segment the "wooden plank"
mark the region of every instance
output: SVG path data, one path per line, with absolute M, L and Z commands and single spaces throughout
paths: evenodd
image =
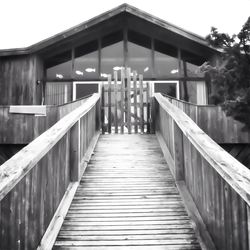
M 73 182 L 75 183 L 70 183 L 65 194 L 58 207 L 46 231 L 42 238 L 37 250 L 48 250 L 52 249 L 53 246 L 57 236 L 59 232 L 67 213 L 76 191 L 79 184 L 78 182 Z
M 177 181 L 177 186 L 180 191 L 180 193 L 185 203 L 185 207 L 187 208 L 188 213 L 191 218 L 195 223 L 196 227 L 195 228 L 195 232 L 201 244 L 201 246 L 207 249 L 215 250 L 216 248 L 212 239 L 201 216 L 198 210 L 192 197 L 187 189 L 187 188 L 184 181 Z
M 144 133 L 144 112 L 143 101 L 144 103 L 143 98 L 143 76 L 141 75 L 139 75 L 139 87 L 140 95 L 139 93 L 140 99 L 140 127 L 141 133 Z
M 114 91 L 115 89 L 114 98 L 115 105 L 114 108 L 114 119 L 115 133 L 118 133 L 118 96 L 117 87 L 118 75 L 117 71 L 114 71 Z
M 134 93 L 134 104 L 133 102 L 134 110 L 134 129 L 135 133 L 138 133 L 138 119 L 137 108 L 138 110 L 137 103 L 137 75 L 136 71 L 133 71 L 133 77 Z
M 146 122 L 147 128 L 147 133 L 150 133 L 150 122 L 151 124 L 150 120 L 151 122 L 150 113 L 150 93 L 149 95 L 150 87 L 149 82 L 147 82 L 146 85 L 146 114 L 147 118 Z
M 167 99 L 156 93 L 155 96 L 157 100 L 160 104 L 163 109 L 173 118 L 180 128 L 185 136 L 189 138 L 189 140 L 192 144 L 199 152 L 208 162 L 227 183 L 246 201 L 249 206 L 250 203 L 250 198 L 247 193 L 250 193 L 250 172 L 245 167 L 229 154 L 225 151 L 209 137 L 205 133 L 186 115 L 177 108 L 172 105 Z
M 112 121 L 112 119 L 111 114 L 112 116 L 111 107 L 111 75 L 108 75 L 108 133 L 111 133 Z
M 125 133 L 124 132 L 124 119 L 125 105 L 124 107 L 125 103 L 125 91 L 124 93 L 125 89 L 125 70 L 123 67 L 121 70 L 121 102 L 120 103 L 121 107 L 120 105 L 121 111 L 121 125 L 120 123 L 121 129 L 121 134 Z
M 71 128 L 70 133 L 70 161 L 71 165 L 70 174 L 71 181 L 75 182 L 80 180 L 80 164 L 81 158 L 80 151 L 81 143 L 80 145 L 81 127 L 80 120 L 78 120 L 78 122 Z
M 110 245 L 117 247 L 120 245 L 130 247 L 136 245 L 144 246 L 149 243 L 151 247 L 163 246 L 174 250 L 177 244 L 179 249 L 185 246 L 194 247 L 200 247 L 196 237 L 192 228 L 192 224 L 187 214 L 167 165 L 162 158 L 161 152 L 155 136 L 149 135 L 116 135 L 101 136 L 96 148 L 90 164 L 87 168 L 83 176 L 72 203 L 56 241 L 54 248 L 63 249 L 69 245 L 75 245 L 89 248 L 90 246 L 107 247 Z M 130 158 L 130 149 L 134 152 L 134 147 L 139 148 L 138 153 L 132 156 L 138 166 L 130 172 L 130 168 L 125 167 L 131 165 Z M 103 161 L 112 165 L 103 165 Z M 116 152 L 111 152 L 114 147 Z M 140 165 L 142 159 L 144 164 Z M 113 168 L 113 164 L 118 167 Z
M 22 105 L 14 106 L 16 105 L 11 105 L 9 108 L 9 113 L 27 114 L 42 115 L 46 116 L 46 106 L 38 105 Z
M 128 134 L 131 134 L 131 69 L 129 68 L 126 69 L 127 81 L 127 122 Z
M 176 181 L 184 180 L 184 161 L 183 142 L 183 137 L 181 129 L 178 126 L 174 121 L 173 129 L 174 145 L 174 163 L 175 171 L 174 169 L 175 174 L 174 176 Z
M 84 105 L 76 109 L 72 112 L 63 118 L 53 126 L 44 133 L 29 144 L 1 166 L 0 183 L 0 200 L 28 173 L 44 155 L 46 155 L 50 150 L 70 129 L 78 120 L 81 117 L 87 113 L 96 103 L 100 99 L 99 94 L 95 94 L 90 98 L 88 99 Z
M 101 88 L 101 122 L 102 130 L 102 134 L 105 134 L 105 105 L 104 107 L 105 103 L 105 98 L 104 87 L 104 83 L 102 83 Z

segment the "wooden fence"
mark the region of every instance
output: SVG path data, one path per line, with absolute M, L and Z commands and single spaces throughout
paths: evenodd
M 174 105 L 176 106 L 187 114 L 200 128 L 214 140 L 218 143 L 250 143 L 250 131 L 242 131 L 243 124 L 235 120 L 231 117 L 227 116 L 220 106 L 210 105 L 198 105 L 179 100 L 173 98 L 168 96 L 168 100 Z
M 83 104 L 87 100 L 88 96 L 87 98 L 80 99 L 76 101 L 56 106 L 46 106 L 46 116 L 37 116 L 30 114 L 23 114 L 11 113 L 9 112 L 10 106 L 0 106 L 0 144 L 28 144 L 38 136 L 44 132 L 53 125 L 59 120 L 67 114 Z
M 72 101 L 72 82 L 46 82 L 45 93 L 45 105 L 60 105 Z
M 72 188 L 76 191 L 75 183 L 77 184 L 90 156 L 90 146 L 93 147 L 93 143 L 98 137 L 100 126 L 100 96 L 96 93 L 80 106 L 65 116 L 49 129 L 16 154 L 4 164 L 0 166 L 0 250 L 15 249 L 34 249 L 38 246 L 58 207 L 63 197 L 71 192 Z M 48 238 L 41 243 L 41 249 L 48 249 L 45 245 L 49 242 Z M 61 219 L 60 215 L 54 219 Z M 50 233 L 47 237 L 51 237 Z
M 183 112 L 172 104 L 160 94 L 155 94 L 155 102 L 156 132 L 163 150 L 165 156 L 172 172 L 179 186 L 185 187 L 191 196 L 198 211 L 202 219 L 217 249 L 224 250 L 242 250 L 249 249 L 250 215 L 249 211 L 250 201 L 250 171 L 224 150 L 207 135 Z
M 121 69 L 121 73 L 119 76 L 117 71 L 114 71 L 113 80 L 111 75 L 108 76 L 108 83 L 102 85 L 102 132 L 115 133 L 139 133 L 150 132 L 150 108 L 149 83 L 143 83 L 143 75 L 138 75 L 134 70 L 131 74 L 131 68 Z

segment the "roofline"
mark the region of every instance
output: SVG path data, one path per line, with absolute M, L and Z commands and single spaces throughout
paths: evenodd
M 188 31 L 175 25 L 165 21 L 164 20 L 154 16 L 135 7 L 125 3 L 113 9 L 112 9 L 94 17 L 73 27 L 56 34 L 56 35 L 52 36 L 30 46 L 21 48 L 6 49 L 0 50 L 0 56 L 25 55 L 33 53 L 38 51 L 46 47 L 62 40 L 66 38 L 74 35 L 98 23 L 109 19 L 112 17 L 124 12 L 126 12 L 150 22 L 180 35 L 196 42 L 200 44 L 218 52 L 217 49 L 207 44 L 205 38 L 194 33 Z

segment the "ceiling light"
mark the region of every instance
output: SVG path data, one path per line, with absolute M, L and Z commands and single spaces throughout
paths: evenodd
M 62 79 L 63 77 L 63 75 L 61 74 L 56 74 L 56 78 Z
M 113 70 L 117 71 L 122 69 L 122 67 L 116 66 L 114 68 L 113 66 Z
M 94 68 L 86 68 L 85 71 L 89 73 L 94 72 L 97 70 Z
M 85 74 L 81 71 L 77 70 L 74 72 L 78 75 L 82 75 Z
M 104 78 L 108 77 L 108 74 L 105 73 L 101 73 L 101 77 L 106 77 Z
M 172 71 L 171 69 L 171 74 L 175 74 L 179 72 L 179 70 L 177 69 L 173 69 Z

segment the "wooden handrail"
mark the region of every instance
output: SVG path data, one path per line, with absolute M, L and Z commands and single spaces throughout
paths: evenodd
M 0 167 L 0 201 L 4 198 L 9 191 L 13 189 L 18 182 L 35 166 L 42 157 L 46 155 L 46 154 L 74 125 L 82 117 L 95 105 L 100 98 L 100 94 L 93 94 L 84 104 L 73 111 L 64 117 L 53 126 L 25 147 L 2 165 Z
M 224 150 L 197 126 L 194 121 L 190 118 L 182 111 L 178 108 L 173 105 L 165 98 L 161 94 L 157 93 L 154 96 L 159 104 L 172 118 L 176 123 L 186 137 L 198 151 L 215 170 L 242 198 L 250 207 L 250 170 L 249 170 L 228 153 Z

